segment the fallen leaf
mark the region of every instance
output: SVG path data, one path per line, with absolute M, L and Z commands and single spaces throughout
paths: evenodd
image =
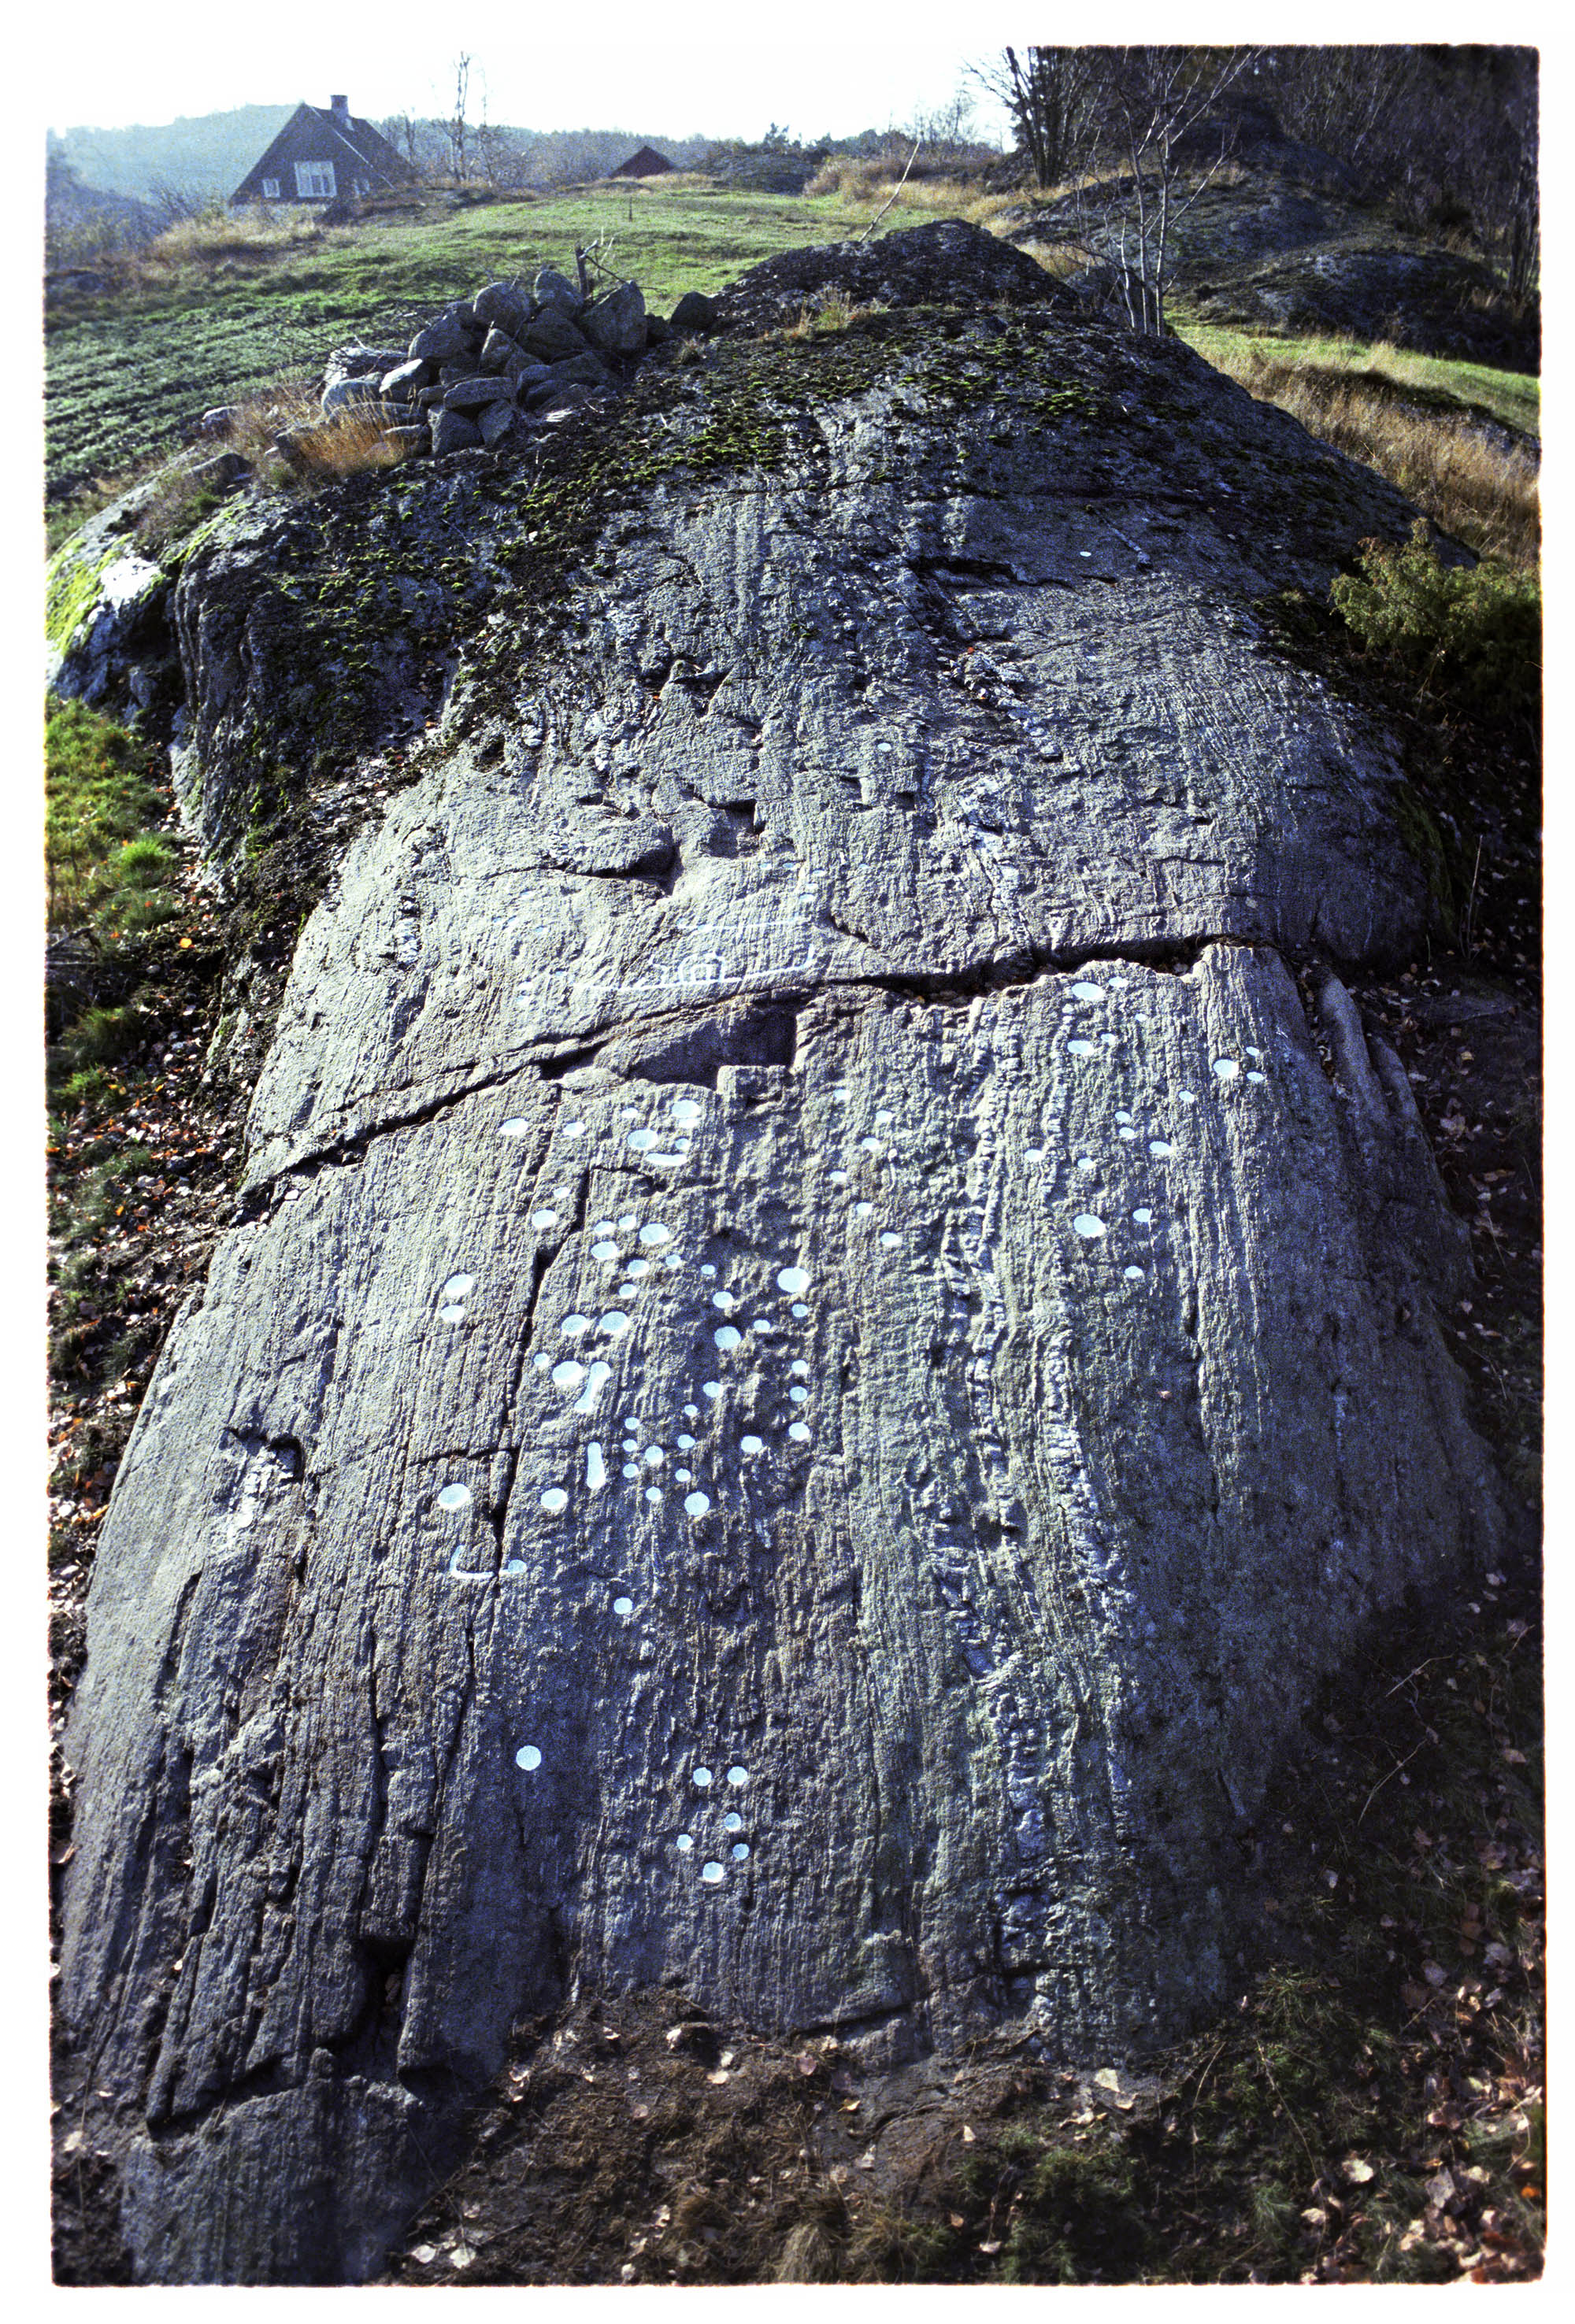
M 952 2228 L 961 2230 L 966 2223 L 963 2215 L 953 2213 L 949 2213 L 949 2222 Z
M 976 2135 L 971 2126 L 965 2124 L 962 2128 L 961 2135 L 963 2142 L 967 2144 L 976 2143 Z
M 994 2239 L 981 2242 L 977 2247 L 981 2253 L 992 2255 L 999 2252 L 1003 2246 L 1002 2239 Z
M 1371 2181 L 1376 2174 L 1374 2166 L 1364 2159 L 1357 2157 L 1348 2157 L 1340 2165 L 1342 2175 L 1350 2182 L 1356 2184 L 1366 2184 Z

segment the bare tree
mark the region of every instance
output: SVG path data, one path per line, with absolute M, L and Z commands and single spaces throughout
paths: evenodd
M 449 148 L 452 176 L 457 185 L 466 185 L 468 178 L 467 104 L 471 59 L 468 53 L 461 53 L 455 60 L 456 92 L 453 115 L 445 124 Z
M 1131 170 L 1117 221 L 1115 251 L 1129 327 L 1143 335 L 1163 335 L 1175 226 L 1203 193 L 1230 152 L 1234 132 L 1222 101 L 1252 64 L 1255 51 L 1238 48 L 1223 52 L 1143 45 L 1108 51 L 1112 62 L 1098 97 L 1103 142 L 1117 150 Z
M 1033 46 L 1019 53 L 1008 46 L 997 63 L 969 68 L 972 78 L 1002 105 L 1010 118 L 1017 153 L 1032 170 L 1037 185 L 1044 189 L 1061 183 L 1081 168 L 1094 124 L 1091 101 L 1099 74 L 1099 59 L 1110 52 L 1081 48 Z

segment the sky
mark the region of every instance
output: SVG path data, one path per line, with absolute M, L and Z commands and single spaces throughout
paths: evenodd
M 670 134 L 759 137 L 774 121 L 807 140 L 887 125 L 945 104 L 967 65 L 1022 37 L 1022 5 L 940 6 L 881 0 L 802 0 L 768 10 L 708 0 L 598 0 L 591 9 L 531 10 L 517 0 L 468 0 L 445 9 L 398 0 L 317 11 L 307 40 L 290 39 L 297 13 L 281 14 L 273 31 L 255 9 L 227 10 L 209 0 L 153 0 L 131 9 L 121 0 L 72 0 L 59 42 L 36 35 L 44 120 L 52 128 L 159 123 L 255 103 L 320 102 L 344 91 L 355 113 L 373 118 L 452 110 L 455 56 L 469 52 L 471 117 L 485 80 L 489 119 L 532 129 L 625 127 Z M 1005 122 L 996 111 L 983 133 L 999 143 Z
M 76 0 L 7 35 L 10 61 L 42 129 L 160 123 L 255 104 L 323 103 L 338 91 L 365 117 L 451 111 L 456 56 L 470 54 L 471 118 L 485 87 L 488 119 L 529 129 L 622 128 L 664 134 L 759 137 L 774 121 L 807 141 L 899 124 L 947 105 L 970 64 L 997 60 L 1006 42 L 1142 39 L 1536 40 L 1548 14 L 1541 5 L 1394 5 L 1394 0 L 1326 0 L 1316 14 L 1274 0 L 1222 7 L 1114 0 L 1098 13 L 1061 0 L 601 0 L 584 9 L 532 9 L 520 0 L 465 0 L 445 8 L 415 0 L 264 14 L 209 0 Z M 1005 115 L 977 90 L 976 135 L 1004 143 Z

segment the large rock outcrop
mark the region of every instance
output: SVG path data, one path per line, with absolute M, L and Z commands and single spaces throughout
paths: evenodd
M 1431 907 L 1401 775 L 1357 709 L 1274 651 L 1254 604 L 1408 521 L 1399 498 L 1173 347 L 1135 346 L 1047 304 L 969 306 L 970 230 L 931 229 L 931 298 L 823 338 L 724 337 L 703 364 L 653 364 L 617 415 L 573 421 L 533 472 L 467 457 L 307 505 L 235 508 L 183 567 L 175 608 L 189 693 L 187 796 L 222 853 L 258 792 L 309 788 L 329 735 L 344 760 L 422 725 L 422 687 L 447 689 L 404 788 L 353 842 L 305 928 L 254 1106 L 242 1211 L 161 1360 L 104 1526 L 71 1745 L 79 1789 L 63 1996 L 122 2125 L 125 2233 L 145 2280 L 336 2281 L 370 2273 L 508 2052 L 513 2029 L 581 1992 L 683 1987 L 728 2020 L 947 2046 L 1011 2017 L 1066 2056 L 1140 2052 L 1220 2002 L 1235 1949 L 1239 1832 L 1316 1683 L 1380 1610 L 1493 1540 L 1494 1492 L 1433 1314 L 1465 1265 L 1400 1067 L 1364 1030 L 1338 973 L 1417 943 Z M 341 669 L 334 727 L 312 710 Z

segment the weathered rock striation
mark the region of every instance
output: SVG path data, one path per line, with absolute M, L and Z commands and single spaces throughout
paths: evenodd
M 409 783 L 351 843 L 302 932 L 253 1109 L 241 1211 L 158 1366 L 103 1531 L 70 1748 L 79 1782 L 63 2004 L 121 2123 L 125 2234 L 146 2281 L 337 2282 L 373 2273 L 527 2022 L 579 1993 L 678 1986 L 729 2023 L 838 2030 L 890 2058 L 1015 2020 L 1068 2057 L 1140 2053 L 1221 2001 L 1235 1961 L 1239 1832 L 1314 1686 L 1383 1608 L 1494 1541 L 1496 1495 L 1433 1315 L 1467 1266 L 1399 1065 L 1362 1027 L 1339 971 L 1404 954 L 1429 925 L 1423 821 L 1362 712 L 1275 652 L 1258 606 L 1410 517 L 1399 497 L 1173 347 L 1132 344 L 1042 299 L 997 312 L 1000 246 L 952 226 L 902 237 L 922 292 L 824 340 L 724 336 L 701 366 L 653 359 L 615 418 L 579 414 L 533 466 L 464 455 L 308 503 L 233 505 L 186 561 L 177 590 L 187 799 L 222 858 L 259 797 L 305 797 L 322 769 L 417 733 Z

